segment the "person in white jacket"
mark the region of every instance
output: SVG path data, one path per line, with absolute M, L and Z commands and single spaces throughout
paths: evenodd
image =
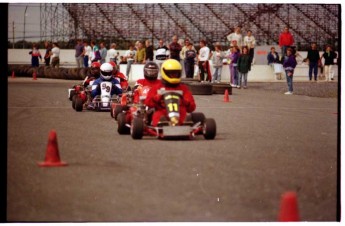
M 250 61 L 253 65 L 254 54 L 254 50 L 256 42 L 255 38 L 252 34 L 252 31 L 250 30 L 247 31 L 247 36 L 245 36 L 243 41 L 244 47 L 245 45 L 248 49 L 249 51 Z

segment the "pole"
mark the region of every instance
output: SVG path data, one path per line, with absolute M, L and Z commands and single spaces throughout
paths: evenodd
M 26 6 L 24 14 L 24 28 L 23 43 L 23 48 L 24 50 L 25 42 L 25 32 L 26 18 L 26 13 L 28 6 Z
M 14 22 L 13 20 L 13 26 L 12 24 L 13 30 L 13 50 L 14 48 L 15 34 L 15 29 Z

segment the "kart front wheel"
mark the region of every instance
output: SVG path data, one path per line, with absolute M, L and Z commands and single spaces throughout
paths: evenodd
M 115 119 L 116 121 L 117 119 L 117 117 L 119 114 L 120 113 L 124 110 L 124 107 L 122 105 L 116 104 L 118 105 L 115 105 L 113 114 Z
M 126 126 L 126 114 L 122 112 L 121 113 L 117 115 L 118 129 L 118 133 L 122 135 L 125 134 L 130 134 L 130 128 Z
M 75 103 L 77 95 L 73 95 L 72 98 L 72 108 L 75 109 Z
M 76 90 L 71 90 L 69 96 L 69 100 L 72 100 L 72 97 L 76 94 L 75 91 Z
M 203 132 L 204 138 L 208 140 L 213 139 L 215 138 L 216 134 L 216 123 L 214 119 L 213 118 L 209 118 L 205 120 L 204 125 Z
M 75 99 L 75 109 L 78 113 L 79 112 L 83 110 L 83 100 L 81 98 L 77 97 Z
M 134 118 L 132 123 L 131 130 L 131 135 L 133 139 L 142 139 L 144 130 L 144 123 L 142 118 Z

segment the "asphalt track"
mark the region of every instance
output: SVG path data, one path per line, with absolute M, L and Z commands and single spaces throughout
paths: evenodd
M 269 92 L 258 89 L 234 90 L 229 103 L 223 102 L 223 95 L 195 96 L 198 110 L 217 122 L 217 135 L 215 140 L 204 140 L 202 136 L 190 141 L 167 141 L 146 137 L 142 140 L 134 140 L 128 135 L 119 135 L 116 130 L 116 123 L 107 112 L 74 112 L 67 97 L 67 89 L 77 82 L 47 79 L 9 78 L 8 89 L 8 168 L 7 195 L 7 220 L 13 222 L 276 222 L 280 206 L 281 195 L 288 190 L 297 192 L 299 214 L 302 221 L 336 221 L 337 205 L 337 110 L 337 98 L 319 98 L 296 95 L 289 96 L 274 92 Z M 65 167 L 41 168 L 36 163 L 44 161 L 49 133 L 53 128 L 56 132 L 61 160 L 70 164 Z

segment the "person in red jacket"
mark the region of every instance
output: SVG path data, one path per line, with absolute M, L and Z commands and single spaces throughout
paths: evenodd
M 99 78 L 100 76 L 100 70 L 101 64 L 98 62 L 93 62 L 91 65 L 91 72 L 89 76 L 86 76 L 86 77 L 83 82 L 84 87 L 87 87 L 90 83 L 90 82 Z
M 140 91 L 138 91 L 144 87 L 152 87 L 157 85 L 161 83 L 161 82 L 158 78 L 159 68 L 158 64 L 152 61 L 150 61 L 146 63 L 144 67 L 144 78 L 142 79 L 137 80 L 133 88 L 134 95 L 133 102 L 135 103 L 139 103 L 139 99 Z M 149 89 L 144 89 L 147 90 Z
M 163 89 L 168 90 L 181 90 L 183 93 L 182 98 L 180 102 L 179 110 L 180 116 L 178 124 L 182 124 L 186 117 L 187 113 L 191 113 L 196 109 L 196 105 L 192 94 L 188 87 L 184 84 L 181 84 L 181 78 L 182 66 L 176 59 L 170 59 L 165 61 L 162 65 L 161 70 L 161 74 L 162 78 L 161 83 L 151 88 L 146 97 L 145 103 L 148 107 L 155 108 L 155 111 L 152 118 L 152 125 L 156 127 L 161 118 L 165 117 L 167 113 L 165 105 L 162 99 L 162 95 L 159 94 L 159 90 Z
M 282 60 L 283 62 L 285 55 L 286 57 L 286 49 L 294 44 L 294 39 L 292 35 L 289 31 L 289 28 L 287 27 L 285 27 L 283 32 L 280 34 L 279 39 L 279 46 L 281 47 L 282 53 Z
M 118 67 L 114 61 L 110 61 L 109 63 L 113 66 L 113 77 L 117 79 L 119 82 L 121 87 L 124 92 L 128 90 L 129 87 L 128 80 L 127 76 L 126 76 L 121 72 L 118 70 Z

